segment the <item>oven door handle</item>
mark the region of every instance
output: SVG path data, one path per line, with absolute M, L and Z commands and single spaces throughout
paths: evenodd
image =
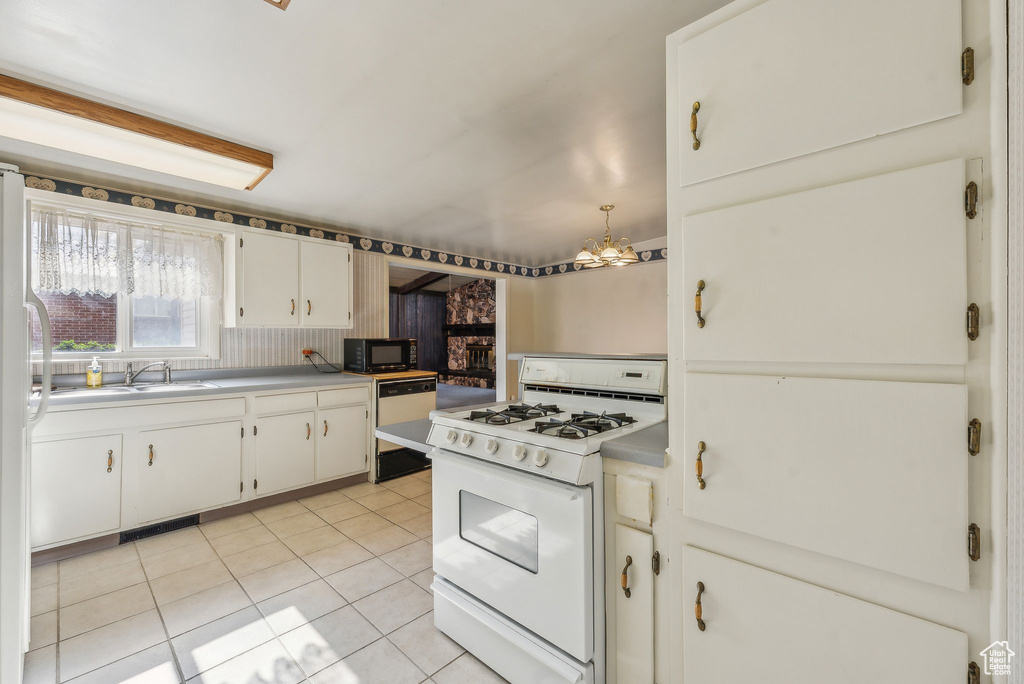
M 473 471 L 531 491 L 542 495 L 552 497 L 565 502 L 573 502 L 581 497 L 580 487 L 540 478 L 535 475 L 504 467 L 491 464 L 435 448 L 431 455 L 432 460 L 438 460 L 460 469 Z

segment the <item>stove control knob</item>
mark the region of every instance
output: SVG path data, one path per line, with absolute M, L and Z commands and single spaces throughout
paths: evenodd
M 548 456 L 547 452 L 543 449 L 539 449 L 535 454 L 533 460 L 534 464 L 538 467 L 544 467 L 548 462 Z
M 455 430 L 448 430 L 446 434 L 445 439 L 448 444 L 453 444 L 457 440 L 458 434 Z
M 521 461 L 525 458 L 527 454 L 527 450 L 523 445 L 519 444 L 514 447 L 513 452 L 513 458 L 517 461 Z
M 461 445 L 464 447 L 468 447 L 472 444 L 473 439 L 472 435 L 468 433 L 464 433 L 461 438 Z
M 485 445 L 485 449 L 488 454 L 494 454 L 498 449 L 499 445 L 497 441 L 493 439 L 488 439 Z

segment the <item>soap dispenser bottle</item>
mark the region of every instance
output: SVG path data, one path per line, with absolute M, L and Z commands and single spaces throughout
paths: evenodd
M 102 386 L 102 369 L 98 361 L 98 357 L 94 356 L 91 365 L 87 367 L 86 380 L 86 386 L 90 388 L 97 388 Z

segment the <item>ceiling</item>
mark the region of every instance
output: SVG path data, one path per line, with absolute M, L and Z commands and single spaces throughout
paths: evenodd
M 429 273 L 439 273 L 435 272 L 389 265 L 389 288 L 401 287 Z M 472 277 L 445 273 L 445 277 L 416 291 L 445 292 L 480 279 L 479 277 Z
M 34 171 L 144 193 L 183 198 L 224 208 L 337 228 L 431 248 L 536 266 L 572 258 L 583 239 L 603 231 L 602 203 L 614 203 L 612 233 L 640 241 L 665 235 L 665 36 L 722 5 L 725 0 L 540 0 L 496 1 L 294 0 L 286 12 L 258 0 L 181 0 L 162 2 L 4 0 L 0 5 L 0 71 L 271 152 L 276 168 L 253 192 L 234 191 L 0 137 L 0 157 Z

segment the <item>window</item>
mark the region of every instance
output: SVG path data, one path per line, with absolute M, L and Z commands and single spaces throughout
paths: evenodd
M 220 235 L 166 226 L 144 225 L 125 219 L 33 206 L 32 217 L 33 286 L 46 307 L 50 319 L 54 358 L 64 359 L 93 357 L 125 358 L 161 356 L 216 357 L 219 341 L 219 303 L 224 272 Z M 42 337 L 38 319 L 33 321 L 33 352 L 42 352 Z

